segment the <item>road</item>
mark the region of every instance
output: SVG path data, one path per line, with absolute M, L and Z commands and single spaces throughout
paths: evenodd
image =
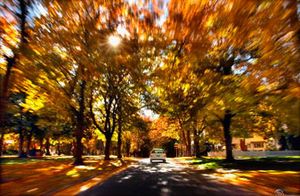
M 190 195 L 188 196 L 197 195 L 235 195 L 239 196 L 246 195 L 257 195 L 254 193 L 233 185 L 222 183 L 212 177 L 208 174 L 202 173 L 177 163 L 172 159 L 168 159 L 166 163 L 150 163 L 148 159 L 144 159 L 126 170 L 116 175 L 104 182 L 81 193 L 80 196 L 85 196 L 102 195 L 106 196 L 113 195 L 113 196 L 126 195 L 134 196 L 137 195 L 144 196 L 149 195 L 154 196 L 159 195 L 163 196 L 176 195 Z

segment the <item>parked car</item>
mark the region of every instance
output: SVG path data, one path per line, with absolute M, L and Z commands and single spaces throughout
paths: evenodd
M 164 149 L 159 148 L 155 148 L 151 151 L 150 156 L 150 161 L 152 164 L 155 159 L 155 161 L 158 160 L 164 162 L 166 162 L 166 154 L 164 150 Z

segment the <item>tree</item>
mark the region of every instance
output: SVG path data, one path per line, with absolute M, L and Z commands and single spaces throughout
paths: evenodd
M 60 139 L 65 126 L 73 130 L 75 165 L 83 164 L 83 145 L 82 140 L 91 138 L 92 132 L 100 131 L 106 137 L 105 159 L 109 159 L 112 136 L 117 135 L 117 157 L 122 158 L 122 140 L 126 140 L 126 155 L 132 147 L 145 156 L 152 144 L 160 145 L 177 140 L 184 145 L 188 156 L 192 155 L 192 143 L 194 143 L 194 155 L 200 156 L 201 143 L 208 139 L 204 133 L 208 132 L 214 140 L 223 130 L 223 138 L 226 148 L 226 160 L 233 161 L 231 141 L 233 136 L 257 133 L 264 135 L 273 135 L 284 127 L 285 132 L 299 134 L 299 39 L 299 15 L 295 1 L 289 0 L 279 0 L 275 2 L 264 0 L 244 1 L 240 0 L 192 1 L 185 2 L 178 0 L 170 0 L 167 15 L 162 14 L 162 2 L 145 1 L 141 5 L 131 4 L 126 1 L 65 1 L 51 0 L 38 2 L 26 0 L 0 2 L 0 41 L 1 45 L 0 60 L 1 87 L 0 114 L 1 129 L 17 125 L 20 138 L 20 155 L 23 154 L 23 143 L 27 136 L 27 151 L 29 151 L 31 139 L 35 134 L 42 142 L 45 136 L 48 148 L 53 139 Z M 151 109 L 162 115 L 154 124 L 155 130 L 151 130 L 149 135 L 139 138 L 140 133 L 148 134 L 148 128 L 142 120 L 136 120 L 145 108 Z M 8 98 L 11 91 L 15 95 L 26 92 L 26 98 L 16 98 L 23 103 L 9 105 Z M 41 10 L 37 17 L 29 13 L 37 5 Z M 110 37 L 119 43 L 109 43 Z M 161 140 L 156 140 L 155 135 L 162 136 Z M 129 136 L 136 137 L 134 142 Z M 149 140 L 150 135 L 154 143 Z
M 103 89 L 92 91 L 90 98 L 90 113 L 94 124 L 99 131 L 104 134 L 106 139 L 105 148 L 105 160 L 109 160 L 111 140 L 117 125 L 117 115 L 119 108 L 118 104 L 120 103 L 119 101 L 120 97 L 117 94 L 117 87 L 113 84 L 116 84 L 111 80 L 113 80 L 112 75 L 109 73 L 106 78 L 108 82 L 104 83 L 106 84 L 96 83 L 97 86 L 105 87 Z M 104 123 L 99 124 L 97 121 L 93 107 L 93 103 L 97 102 L 101 102 L 105 103 L 98 108 L 97 112 L 103 115 L 98 116 L 98 119 Z M 98 98 L 98 100 L 94 102 L 94 96 Z M 120 128 L 122 127 L 119 124 Z
M 9 105 L 10 111 L 12 115 L 10 117 L 10 123 L 5 126 L 7 126 L 11 129 L 16 129 L 19 135 L 19 149 L 18 156 L 21 158 L 27 157 L 28 154 L 29 156 L 29 152 L 31 144 L 31 140 L 33 135 L 37 130 L 36 121 L 37 123 L 37 116 L 32 113 L 32 111 L 28 111 L 24 106 L 25 106 L 27 94 L 23 92 L 21 92 L 17 93 L 11 94 L 10 99 L 11 104 Z M 24 150 L 24 146 L 25 138 L 27 142 L 26 151 Z
M 142 78 L 142 69 L 138 68 L 140 59 L 138 55 L 139 48 L 137 43 L 143 28 L 137 31 L 139 25 L 150 23 L 146 18 L 140 19 L 136 13 L 135 8 L 129 8 L 127 3 L 120 1 L 111 2 L 91 1 L 90 2 L 64 3 L 56 1 L 51 1 L 48 6 L 48 14 L 36 20 L 32 48 L 35 65 L 39 70 L 32 74 L 29 74 L 36 84 L 43 86 L 42 90 L 47 93 L 49 99 L 60 98 L 62 103 L 60 109 L 67 111 L 70 117 L 76 126 L 75 137 L 76 137 L 75 164 L 82 164 L 82 145 L 81 140 L 88 120 L 87 113 L 93 114 L 93 106 L 94 102 L 105 101 L 104 105 L 98 107 L 106 110 L 102 117 L 106 119 L 104 132 L 106 132 L 107 140 L 106 160 L 108 158 L 110 139 L 117 125 L 117 112 L 123 111 L 118 105 L 124 104 L 124 98 L 121 104 L 118 104 L 123 92 L 118 87 L 114 77 L 119 78 L 117 82 L 127 81 L 130 85 Z M 109 36 L 117 34 L 124 37 L 124 45 L 128 44 L 124 53 L 118 54 L 118 48 L 111 48 L 107 42 Z M 94 94 L 98 94 L 102 93 L 103 98 L 99 100 L 93 99 Z M 96 127 L 100 126 L 91 114 L 94 123 Z M 46 44 L 42 47 L 38 44 L 42 41 Z M 134 22 L 132 18 L 140 20 Z M 128 10 L 133 12 L 128 15 Z M 89 111 L 85 106 L 89 105 Z M 91 89 L 100 89 L 99 91 Z
M 21 55 L 27 49 L 28 45 L 29 32 L 28 31 L 28 12 L 30 5 L 33 2 L 26 0 L 19 0 L 16 2 L 12 1 L 8 1 L 0 4 L 0 31 L 1 49 L 0 58 L 6 60 L 3 66 L 7 66 L 1 70 L 1 74 L 0 103 L 0 126 L 3 127 L 6 119 L 4 119 L 7 107 L 9 94 L 9 89 L 11 81 L 12 72 L 12 68 L 16 66 L 17 63 L 19 63 Z
M 34 42 L 32 45 L 34 65 L 38 69 L 34 74 L 30 74 L 30 78 L 37 84 L 43 87 L 42 89 L 48 96 L 51 103 L 55 105 L 57 110 L 65 113 L 71 120 L 74 129 L 74 136 L 76 140 L 74 154 L 75 159 L 73 164 L 78 165 L 83 164 L 82 154 L 83 148 L 81 140 L 82 140 L 84 131 L 86 128 L 87 120 L 86 115 L 87 111 L 86 107 L 87 103 L 86 99 L 87 83 L 89 79 L 89 73 L 93 72 L 96 65 L 92 64 L 94 59 L 88 57 L 92 55 L 93 46 L 92 41 L 95 37 L 95 31 L 98 31 L 97 26 L 97 22 L 100 16 L 100 10 L 96 10 L 96 6 L 100 6 L 99 2 L 88 4 L 87 2 L 65 3 L 54 1 L 48 5 L 48 15 L 42 17 L 36 21 L 35 26 Z M 98 40 L 101 37 L 100 34 L 96 34 Z M 40 41 L 45 43 L 42 48 Z
M 152 54 L 158 52 L 153 46 L 158 43 L 146 38 L 152 36 L 146 31 L 152 28 L 152 32 L 156 32 L 158 27 L 153 26 L 153 22 L 148 10 L 143 7 L 139 9 L 136 5 L 130 6 L 125 3 L 119 3 L 114 8 L 110 8 L 116 12 L 107 12 L 111 18 L 110 28 L 107 33 L 117 34 L 121 40 L 121 44 L 116 48 L 105 50 L 102 48 L 96 48 L 93 52 L 106 53 L 108 56 L 99 56 L 101 69 L 97 69 L 97 72 L 94 72 L 94 78 L 98 79 L 91 82 L 90 105 L 90 112 L 92 120 L 96 128 L 102 132 L 106 136 L 105 155 L 105 159 L 109 159 L 111 138 L 117 127 L 118 129 L 118 157 L 121 158 L 122 125 L 131 121 L 130 118 L 136 114 L 139 108 L 141 108 L 140 97 L 145 87 L 150 70 L 152 68 L 151 61 L 155 56 Z M 115 21 L 116 16 L 123 19 L 126 22 Z M 138 14 L 145 14 L 146 18 L 140 18 Z M 105 28 L 100 29 L 104 32 L 108 30 Z M 123 14 L 130 11 L 131 15 Z M 122 29 L 123 33 L 117 30 Z M 93 105 L 98 105 L 97 109 Z M 156 14 L 152 12 L 151 14 Z
M 19 135 L 19 144 L 18 157 L 21 158 L 27 157 L 27 156 L 23 149 L 24 139 L 26 133 L 27 123 L 26 119 L 27 115 L 25 115 L 24 109 L 22 105 L 25 101 L 26 97 L 26 94 L 24 93 L 16 93 L 18 94 L 13 94 L 11 97 L 11 101 L 17 108 L 18 112 L 15 113 L 16 118 L 15 124 L 17 131 Z
M 198 2 L 184 4 L 179 1 L 171 1 L 169 9 L 170 16 L 168 22 L 170 36 L 179 47 L 174 56 L 174 62 L 184 67 L 188 63 L 192 64 L 191 70 L 198 76 L 207 71 L 213 71 L 216 77 L 213 81 L 213 85 L 218 86 L 219 92 L 214 95 L 218 101 L 222 102 L 222 116 L 217 117 L 222 123 L 227 151 L 227 160 L 233 160 L 231 145 L 231 138 L 230 127 L 232 119 L 238 112 L 232 110 L 232 100 L 238 100 L 240 96 L 230 97 L 230 92 L 235 92 L 235 88 L 240 88 L 243 80 L 250 78 L 255 82 L 262 84 L 269 83 L 273 91 L 284 88 L 293 76 L 283 72 L 282 68 L 287 67 L 292 68 L 298 56 L 294 51 L 294 38 L 293 33 L 294 27 L 285 25 L 289 18 L 289 8 L 284 6 L 284 1 L 273 3 L 265 1 L 250 1 L 245 4 L 237 0 L 228 1 L 202 2 Z M 292 61 L 287 61 L 283 54 L 279 52 L 280 48 L 290 52 Z M 278 83 L 274 84 L 273 80 L 278 80 L 279 78 L 283 79 Z M 285 14 L 284 18 L 278 23 L 279 17 Z M 268 18 L 269 13 L 277 13 Z M 254 92 L 251 96 L 257 96 L 258 92 Z M 289 32 L 292 37 L 285 37 Z M 288 46 L 284 44 L 288 42 L 292 44 Z M 252 81 L 247 80 L 251 86 Z M 180 31 L 179 28 L 184 29 L 184 31 Z M 277 40 L 272 38 L 277 36 Z M 267 76 L 271 74 L 272 78 Z

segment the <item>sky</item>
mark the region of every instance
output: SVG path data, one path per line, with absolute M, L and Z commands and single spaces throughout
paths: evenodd
M 155 120 L 159 118 L 159 115 L 152 111 L 152 110 L 145 108 L 147 109 L 142 108 L 144 109 L 141 109 L 141 114 L 146 117 L 148 117 L 152 120 Z

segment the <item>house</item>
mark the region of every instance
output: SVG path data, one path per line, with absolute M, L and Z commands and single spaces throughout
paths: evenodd
M 272 138 L 266 139 L 261 136 L 257 135 L 258 134 L 253 134 L 252 137 L 248 138 L 237 138 L 235 136 L 232 140 L 232 142 L 233 150 L 250 151 L 263 151 L 268 150 L 271 148 L 277 148 L 276 141 Z

